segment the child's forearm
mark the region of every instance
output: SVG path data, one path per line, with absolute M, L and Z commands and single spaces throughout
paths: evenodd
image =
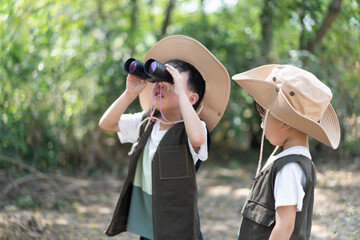
M 191 143 L 194 147 L 200 147 L 206 140 L 206 134 L 204 130 L 204 128 L 201 122 L 199 117 L 191 104 L 186 94 L 184 93 L 183 93 L 179 95 L 179 103 L 187 134 Z
M 101 118 L 99 122 L 99 127 L 104 130 L 107 131 L 115 132 L 119 132 L 119 129 L 118 122 L 121 116 L 125 111 L 127 108 L 134 100 L 137 96 L 136 95 L 132 95 L 127 92 L 127 90 L 125 90 L 121 96 L 108 108 Z
M 295 223 L 296 213 L 296 205 L 292 205 L 290 206 L 281 206 L 276 208 L 275 225 L 270 236 L 269 240 L 289 240 L 293 232 Z

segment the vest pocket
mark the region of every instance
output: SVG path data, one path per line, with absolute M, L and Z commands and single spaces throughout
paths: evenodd
M 257 202 L 249 201 L 246 206 L 243 212 L 243 217 L 244 217 L 264 226 L 268 227 L 272 226 L 275 222 L 275 210 Z
M 160 180 L 175 179 L 182 179 L 190 177 L 189 168 L 189 161 L 187 151 L 187 144 L 182 144 L 184 145 L 159 146 L 157 151 L 159 162 L 159 168 Z

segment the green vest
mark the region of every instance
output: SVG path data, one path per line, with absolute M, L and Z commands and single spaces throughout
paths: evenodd
M 188 144 L 188 138 L 184 123 L 178 123 L 169 129 L 161 141 L 154 156 L 152 163 L 152 202 L 154 234 L 155 240 L 174 239 L 184 240 L 199 239 L 200 229 L 199 231 L 197 204 L 197 186 L 193 159 Z M 127 222 L 134 179 L 137 163 L 143 149 L 144 148 L 151 133 L 154 123 L 152 123 L 144 133 L 143 126 L 138 143 L 130 159 L 128 174 L 115 209 L 111 222 L 105 234 L 109 236 L 113 236 L 125 231 Z
M 287 164 L 291 162 L 297 162 L 305 173 L 306 179 L 306 184 L 304 188 L 305 195 L 303 201 L 302 211 L 296 213 L 295 225 L 290 240 L 301 240 L 310 239 L 314 198 L 314 189 L 316 182 L 316 171 L 313 162 L 305 156 L 299 155 L 289 155 L 278 159 L 264 170 L 259 173 L 253 184 L 249 198 L 243 210 L 243 218 L 240 228 L 238 240 L 261 240 L 268 239 L 275 224 L 275 209 L 274 186 L 277 173 Z

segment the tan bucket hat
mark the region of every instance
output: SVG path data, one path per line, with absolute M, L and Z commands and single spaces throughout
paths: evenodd
M 199 117 L 205 121 L 209 131 L 212 131 L 220 120 L 225 110 L 229 99 L 230 91 L 230 77 L 226 69 L 216 57 L 204 46 L 196 40 L 187 36 L 179 35 L 174 35 L 165 38 L 156 43 L 149 51 L 145 57 L 144 62 L 150 58 L 154 58 L 160 62 L 165 63 L 173 59 L 181 60 L 192 64 L 200 73 L 205 81 L 206 86 L 204 95 L 198 109 L 202 109 L 200 112 Z M 140 103 L 143 110 L 147 110 L 150 109 L 152 100 L 152 92 L 153 84 L 148 83 L 145 89 L 140 94 Z
M 269 110 L 274 117 L 327 145 L 335 149 L 338 147 L 340 140 L 340 128 L 338 119 L 335 112 L 330 103 L 332 96 L 331 90 L 315 76 L 311 73 L 307 71 L 291 65 L 265 65 L 233 76 L 232 79 L 248 92 L 264 109 Z

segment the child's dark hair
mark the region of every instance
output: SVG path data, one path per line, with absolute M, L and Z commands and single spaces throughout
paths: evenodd
M 176 59 L 174 59 L 167 62 L 169 64 L 175 68 L 181 73 L 182 72 L 189 72 L 189 78 L 188 85 L 191 91 L 195 92 L 199 95 L 199 99 L 198 100 L 193 106 L 195 110 L 196 110 L 200 103 L 204 95 L 205 91 L 205 82 L 202 76 L 198 70 L 192 65 L 184 61 Z

